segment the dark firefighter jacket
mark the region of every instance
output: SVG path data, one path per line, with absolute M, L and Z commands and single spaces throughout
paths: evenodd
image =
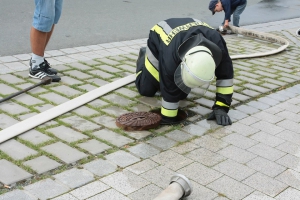
M 219 33 L 207 24 L 196 19 L 188 18 L 173 18 L 160 22 L 153 27 L 150 31 L 149 37 L 147 42 L 147 46 L 145 60 L 146 72 L 152 80 L 152 81 L 160 91 L 162 96 L 162 106 L 161 111 L 164 116 L 171 117 L 177 116 L 179 101 L 186 98 L 187 94 L 181 91 L 176 85 L 174 81 L 174 75 L 175 71 L 181 62 L 177 52 L 180 45 L 189 38 L 198 34 L 203 34 L 204 37 L 217 45 L 222 50 L 222 59 L 219 65 L 216 67 L 215 74 L 217 78 L 216 87 L 216 99 L 213 108 L 221 107 L 228 112 L 233 92 L 233 69 L 232 62 L 229 56 L 225 41 Z

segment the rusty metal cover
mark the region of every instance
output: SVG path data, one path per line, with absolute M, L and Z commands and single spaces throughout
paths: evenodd
M 131 113 L 127 113 L 120 116 L 116 119 L 116 125 L 121 128 L 127 131 L 141 130 L 145 130 L 157 127 L 158 126 L 159 126 L 161 120 L 161 116 L 159 114 L 151 112 L 135 112 Z

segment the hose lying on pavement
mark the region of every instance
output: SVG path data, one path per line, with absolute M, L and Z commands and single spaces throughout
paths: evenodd
M 283 45 L 279 47 L 279 48 L 265 52 L 260 52 L 251 54 L 241 55 L 235 55 L 231 56 L 230 55 L 231 59 L 250 58 L 266 56 L 275 54 L 280 52 L 284 50 L 289 46 L 289 42 L 285 39 L 281 37 L 272 34 L 261 32 L 255 31 L 253 30 L 249 30 L 238 27 L 233 26 L 229 26 L 229 28 L 233 33 L 240 34 L 245 36 L 254 38 L 267 41 L 273 43 L 277 43 Z
M 57 117 L 68 112 L 89 102 L 97 98 L 114 90 L 130 83 L 134 81 L 136 76 L 133 74 L 98 88 L 69 101 L 50 109 L 36 115 L 30 118 L 24 120 L 5 129 L 0 131 L 0 143 L 1 143 L 16 136 L 32 129 L 39 125 L 44 123 Z M 270 55 L 278 53 L 282 51 L 288 47 L 289 42 L 283 38 L 268 33 L 264 33 L 245 29 L 231 26 L 229 28 L 235 33 L 250 37 L 259 39 L 274 43 L 278 43 L 282 45 L 277 49 L 265 52 L 261 52 L 252 54 L 242 55 L 235 55 L 231 56 L 231 59 L 248 58 L 258 57 Z

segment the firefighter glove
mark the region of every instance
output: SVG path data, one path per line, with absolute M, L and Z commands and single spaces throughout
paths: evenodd
M 231 125 L 232 123 L 230 118 L 226 112 L 225 110 L 218 108 L 219 109 L 214 109 L 213 112 L 210 113 L 207 119 L 208 120 L 213 120 L 215 119 L 217 124 L 220 125 L 226 126 L 227 125 Z

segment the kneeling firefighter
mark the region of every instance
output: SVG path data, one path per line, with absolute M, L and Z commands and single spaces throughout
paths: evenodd
M 179 122 L 176 117 L 178 113 L 179 101 L 185 99 L 193 88 L 199 88 L 203 95 L 207 90 L 211 82 L 216 77 L 216 98 L 212 109 L 214 110 L 208 115 L 208 120 L 216 119 L 217 124 L 222 125 L 229 125 L 232 123 L 227 113 L 231 104 L 233 92 L 233 66 L 223 37 L 215 30 L 207 24 L 196 19 L 188 18 L 172 18 L 160 22 L 151 29 L 147 43 L 147 47 L 141 47 L 137 61 L 136 78 L 135 85 L 142 96 L 153 97 L 157 91 L 161 91 L 162 101 L 161 111 L 162 117 L 162 124 L 175 124 Z

